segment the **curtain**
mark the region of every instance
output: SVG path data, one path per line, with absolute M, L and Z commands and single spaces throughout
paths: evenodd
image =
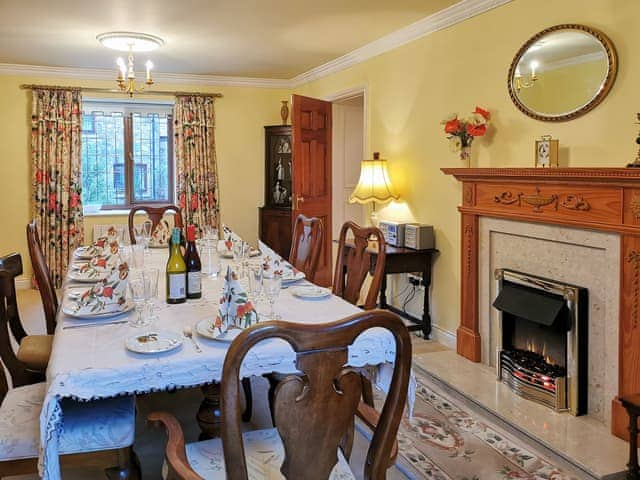
M 38 228 L 42 249 L 56 288 L 60 288 L 65 275 L 70 255 L 83 241 L 83 223 L 81 193 L 81 92 L 76 89 L 44 89 L 33 89 L 31 124 L 32 188 L 32 213 Z
M 193 223 L 200 231 L 206 226 L 219 227 L 219 199 L 217 165 L 215 145 L 215 124 L 214 97 L 189 95 L 181 95 L 176 97 L 174 108 L 174 148 L 176 160 L 177 198 L 185 226 Z

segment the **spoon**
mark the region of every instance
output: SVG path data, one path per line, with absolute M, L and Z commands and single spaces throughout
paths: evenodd
M 185 337 L 190 339 L 193 344 L 195 349 L 198 353 L 202 353 L 202 349 L 193 337 L 192 328 L 189 326 L 185 326 L 183 329 L 183 334 Z

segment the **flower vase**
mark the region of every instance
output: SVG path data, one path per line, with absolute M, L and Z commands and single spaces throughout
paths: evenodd
M 462 146 L 460 152 L 460 160 L 461 160 L 466 162 L 466 167 L 470 169 L 471 163 L 471 147 L 469 146 Z
M 280 112 L 283 125 L 287 125 L 287 121 L 289 114 L 289 112 L 288 101 L 281 101 L 282 104 Z

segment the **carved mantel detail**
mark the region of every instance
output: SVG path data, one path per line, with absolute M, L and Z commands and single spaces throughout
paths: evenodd
M 549 169 L 515 168 L 443 168 L 443 172 L 464 182 L 463 203 L 458 207 L 463 217 L 460 254 L 462 266 L 460 324 L 457 334 L 457 352 L 472 361 L 481 361 L 480 334 L 477 320 L 478 304 L 478 289 L 477 268 L 473 263 L 479 254 L 476 224 L 479 218 L 485 216 L 527 222 L 533 222 L 610 232 L 620 235 L 623 248 L 618 260 L 621 273 L 619 308 L 619 347 L 618 396 L 640 391 L 640 358 L 637 345 L 640 345 L 640 169 L 622 168 L 553 168 Z M 617 396 L 612 402 L 612 433 L 627 439 L 628 417 Z

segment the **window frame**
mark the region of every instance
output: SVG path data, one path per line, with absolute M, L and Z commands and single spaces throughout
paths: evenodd
M 140 205 L 158 205 L 175 204 L 176 195 L 175 186 L 175 163 L 173 143 L 173 118 L 172 111 L 174 103 L 159 102 L 155 103 L 115 100 L 83 100 L 83 116 L 92 112 L 113 113 L 122 113 L 124 136 L 124 166 L 125 204 L 102 204 L 99 211 L 122 210 L 127 210 Z M 152 114 L 154 113 L 165 116 L 167 120 L 167 156 L 168 160 L 167 171 L 167 178 L 168 200 L 152 200 L 136 201 L 134 197 L 134 172 L 133 145 L 133 115 L 138 114 Z

